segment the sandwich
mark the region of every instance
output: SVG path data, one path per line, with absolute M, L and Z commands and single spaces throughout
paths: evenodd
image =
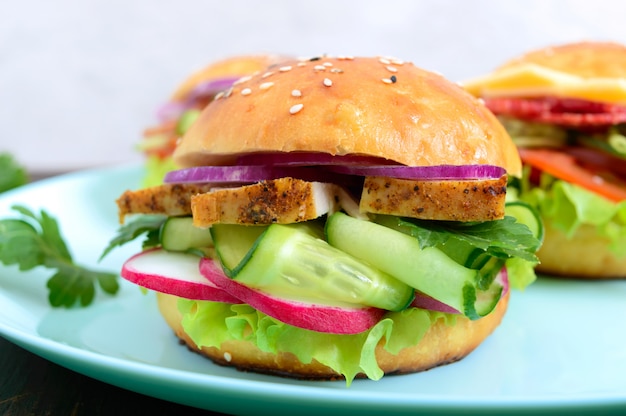
M 514 188 L 519 199 L 527 202 L 538 210 L 545 226 L 545 240 L 538 254 L 540 260 L 537 271 L 548 275 L 590 279 L 626 278 L 626 46 L 608 42 L 578 42 L 535 50 L 514 58 L 491 73 L 463 83 L 466 89 L 484 100 L 486 106 L 498 117 L 517 144 L 525 168 L 523 177 Z
M 287 61 L 245 79 L 217 95 L 179 142 L 172 156 L 180 168 L 167 173 L 161 186 L 126 191 L 116 200 L 123 227 L 108 249 L 145 234 L 142 251 L 123 264 L 121 276 L 156 293 L 159 309 L 167 324 L 188 347 L 219 364 L 243 370 L 306 379 L 352 381 L 356 378 L 380 379 L 383 375 L 417 372 L 460 360 L 474 350 L 498 327 L 506 311 L 512 288 L 523 288 L 534 280 L 535 253 L 539 245 L 538 223 L 532 210 L 520 203 L 509 211 L 505 199 L 509 175 L 520 175 L 521 163 L 513 142 L 496 118 L 475 97 L 441 76 L 396 58 L 324 56 Z
M 144 130 L 142 139 L 137 146 L 146 158 L 146 173 L 143 181 L 145 186 L 161 184 L 164 174 L 176 167 L 171 157 L 178 138 L 182 136 L 197 117 L 204 106 L 213 99 L 215 94 L 230 87 L 234 82 L 245 76 L 252 74 L 280 61 L 286 57 L 280 55 L 262 54 L 254 55 L 239 55 L 220 59 L 193 73 L 179 85 L 168 100 L 157 111 L 158 124 Z

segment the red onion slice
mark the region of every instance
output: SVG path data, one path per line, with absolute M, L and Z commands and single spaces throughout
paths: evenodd
M 286 177 L 293 177 L 301 180 L 339 183 L 347 183 L 344 175 L 351 176 L 381 176 L 394 178 L 428 180 L 498 179 L 506 173 L 505 168 L 489 165 L 478 165 L 456 166 L 447 165 L 439 166 L 418 166 L 420 167 L 379 165 L 371 166 L 349 165 L 328 165 L 323 167 L 292 165 L 248 165 L 226 166 L 201 166 L 172 171 L 166 174 L 164 183 L 214 183 L 218 184 L 249 183 Z
M 349 175 L 370 176 L 378 176 L 403 179 L 436 180 L 457 180 L 480 179 L 498 179 L 507 173 L 504 168 L 492 165 L 449 165 L 427 166 L 360 166 L 334 165 L 327 168 L 335 172 Z
M 176 120 L 188 109 L 193 107 L 196 101 L 204 97 L 212 96 L 231 87 L 240 77 L 225 77 L 216 79 L 204 81 L 196 85 L 184 99 L 180 101 L 170 101 L 162 105 L 157 111 L 157 118 L 162 121 Z
M 199 83 L 193 88 L 189 94 L 186 99 L 191 101 L 200 97 L 205 97 L 210 95 L 214 95 L 221 91 L 227 90 L 229 88 L 237 81 L 242 77 L 225 77 L 223 78 L 215 79 L 204 81 Z
M 320 182 L 335 183 L 347 186 L 355 185 L 355 177 L 351 176 L 346 176 L 312 167 L 270 166 L 262 166 L 246 165 L 244 166 L 202 166 L 183 169 L 168 172 L 164 178 L 164 183 L 207 183 L 228 185 L 254 183 L 265 180 L 269 180 L 290 177 L 312 182 L 316 181 Z
M 373 156 L 353 155 L 332 155 L 327 153 L 315 152 L 288 152 L 264 153 L 263 152 L 246 154 L 239 156 L 236 163 L 240 165 L 306 166 L 346 165 L 397 165 L 399 163 L 382 158 Z

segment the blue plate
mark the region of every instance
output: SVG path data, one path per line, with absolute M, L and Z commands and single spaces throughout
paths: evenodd
M 623 323 L 626 312 L 626 281 L 592 282 L 543 278 L 523 292 L 513 292 L 508 313 L 493 335 L 462 361 L 418 374 L 386 377 L 379 381 L 357 380 L 348 388 L 341 382 L 308 382 L 242 372 L 216 365 L 182 347 L 158 314 L 154 297 L 125 282 L 117 296 L 99 295 L 93 305 L 84 309 L 53 309 L 48 305 L 45 284 L 50 272 L 42 269 L 20 274 L 15 267 L 0 267 L 0 335 L 49 360 L 96 379 L 130 390 L 179 403 L 226 413 L 276 414 L 285 412 L 316 416 L 323 412 L 366 415 L 371 414 L 521 414 L 533 411 L 559 413 L 622 413 L 626 411 L 626 334 Z M 100 263 L 96 261 L 118 227 L 115 200 L 125 189 L 138 187 L 142 170 L 135 165 L 81 172 L 43 181 L 3 194 L 0 198 L 0 217 L 14 216 L 9 206 L 19 203 L 35 210 L 43 209 L 57 218 L 77 262 L 107 270 L 118 270 L 124 260 L 139 249 L 138 243 L 122 246 Z

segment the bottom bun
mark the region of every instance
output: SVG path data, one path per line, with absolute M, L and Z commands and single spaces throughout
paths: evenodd
M 464 317 L 459 317 L 454 326 L 446 325 L 442 319 L 438 320 L 427 332 L 419 344 L 402 350 L 399 354 L 393 355 L 386 351 L 380 343 L 377 347 L 376 354 L 378 364 L 385 374 L 397 374 L 419 372 L 462 359 L 475 349 L 483 340 L 489 336 L 500 323 L 507 309 L 509 294 L 508 292 L 492 313 L 481 319 L 472 321 Z M 287 377 L 315 380 L 337 380 L 345 378 L 326 366 L 314 360 L 307 364 L 300 362 L 292 353 L 280 353 L 276 354 L 264 352 L 251 342 L 239 340 L 228 340 L 222 343 L 221 348 L 209 347 L 198 348 L 184 331 L 181 324 L 182 316 L 177 307 L 177 297 L 157 292 L 159 310 L 176 335 L 192 350 L 200 353 L 220 365 L 236 367 L 238 370 L 272 374 Z
M 626 256 L 618 257 L 609 249 L 610 243 L 609 239 L 600 235 L 592 225 L 583 225 L 578 228 L 573 236 L 569 238 L 561 231 L 553 227 L 549 221 L 544 221 L 545 229 L 544 242 L 537 254 L 541 262 L 537 267 L 537 272 L 556 276 L 590 279 L 613 279 L 626 278 Z

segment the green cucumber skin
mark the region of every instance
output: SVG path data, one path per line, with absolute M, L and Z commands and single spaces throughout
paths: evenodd
M 544 235 L 544 225 L 540 215 L 537 209 L 526 203 L 521 201 L 515 201 L 506 203 L 505 210 L 506 214 L 515 217 L 517 221 L 527 226 L 532 231 L 534 235 L 540 242 L 543 241 Z
M 474 287 L 477 277 L 477 271 L 462 266 L 435 247 L 420 248 L 419 243 L 415 238 L 376 223 L 356 219 L 341 213 L 335 213 L 329 217 L 326 227 L 327 240 L 330 244 L 364 261 L 404 282 L 412 287 L 461 311 L 466 309 L 463 293 L 467 285 Z
M 215 224 L 210 227 L 212 237 L 215 243 L 216 251 L 218 256 L 227 275 L 231 277 L 238 274 L 240 266 L 245 263 L 244 259 L 248 257 L 257 240 L 269 228 L 266 226 L 247 226 L 231 224 Z
M 291 225 L 272 224 L 254 241 L 241 239 L 237 240 L 235 229 L 226 234 L 222 228 L 213 233 L 218 255 L 228 257 L 226 268 L 230 267 L 230 277 L 246 285 L 285 299 L 342 307 L 371 306 L 387 310 L 399 311 L 405 309 L 413 299 L 414 293 L 412 288 L 396 279 L 361 262 L 349 255 L 331 246 L 318 236 L 314 229 L 303 223 Z M 235 265 L 233 259 L 237 256 L 231 255 L 236 250 L 241 261 Z M 233 250 L 233 245 L 239 244 L 239 248 Z M 223 247 L 230 246 L 230 250 Z
M 213 240 L 210 231 L 193 226 L 193 222 L 192 217 L 169 217 L 163 224 L 160 231 L 159 240 L 163 248 L 169 251 L 185 252 L 191 250 L 213 246 Z

